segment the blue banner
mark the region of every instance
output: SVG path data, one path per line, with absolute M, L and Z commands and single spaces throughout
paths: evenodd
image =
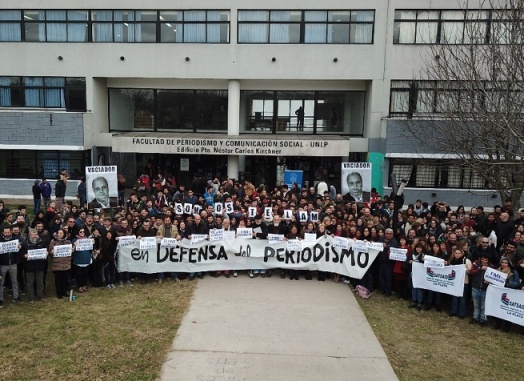
M 293 183 L 297 183 L 299 188 L 302 188 L 303 178 L 303 171 L 301 170 L 285 170 L 284 173 L 284 183 L 290 187 L 288 188 L 291 188 Z

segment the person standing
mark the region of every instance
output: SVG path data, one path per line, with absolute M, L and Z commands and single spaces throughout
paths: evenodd
M 66 188 L 66 183 L 62 175 L 61 175 L 59 179 L 55 185 L 55 201 L 57 210 L 60 212 L 62 211 L 65 200 Z
M 13 297 L 13 301 L 16 303 L 21 302 L 19 295 L 18 270 L 18 265 L 20 257 L 19 250 L 22 248 L 19 242 L 17 251 L 6 253 L 0 255 L 0 308 L 3 307 L 3 288 L 6 274 L 9 273 L 11 281 Z M 2 237 L 0 237 L 0 242 L 7 242 L 12 241 L 15 239 L 12 234 L 12 227 L 4 227 Z
M 67 298 L 69 297 L 68 291 L 69 287 L 69 275 L 71 267 L 71 256 L 54 257 L 54 250 L 56 246 L 66 245 L 71 244 L 71 241 L 66 238 L 66 233 L 63 229 L 59 229 L 56 233 L 56 238 L 50 242 L 48 251 L 49 255 L 53 256 L 52 261 L 52 268 L 55 278 L 56 295 L 58 299 Z
M 43 177 L 42 180 L 39 185 L 44 203 L 44 209 L 47 209 L 51 200 L 52 187 L 45 177 Z
M 44 276 L 47 263 L 47 259 L 38 259 L 34 260 L 30 259 L 28 251 L 32 250 L 45 249 L 45 242 L 40 238 L 36 229 L 31 229 L 29 232 L 29 236 L 27 240 L 26 247 L 27 250 L 24 255 L 24 261 L 23 261 L 26 278 L 26 286 L 30 304 L 34 303 L 35 297 L 35 287 L 36 289 L 36 299 L 40 301 L 44 301 Z
M 304 127 L 304 117 L 305 115 L 304 110 L 302 106 L 300 106 L 295 112 L 296 117 L 297 115 L 297 131 L 303 131 Z
M 40 187 L 40 180 L 35 180 L 34 184 L 32 188 L 33 198 L 33 212 L 34 216 L 36 216 L 41 207 L 42 191 Z
M 78 186 L 77 189 L 77 196 L 79 199 L 80 204 L 80 208 L 84 208 L 87 203 L 87 188 L 86 179 L 85 177 L 81 177 L 81 181 Z

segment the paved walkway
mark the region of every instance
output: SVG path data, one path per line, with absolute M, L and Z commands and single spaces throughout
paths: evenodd
M 314 380 L 360 380 L 398 380 L 385 354 L 353 295 L 347 286 L 329 281 L 324 282 L 300 280 L 294 281 L 278 277 L 249 279 L 245 274 L 236 279 L 216 278 L 207 277 L 199 282 L 189 310 L 183 321 L 162 369 L 161 381 L 195 380 L 199 381 Z

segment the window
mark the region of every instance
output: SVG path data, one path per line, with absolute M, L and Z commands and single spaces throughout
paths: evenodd
M 430 159 L 426 160 L 414 159 L 390 159 L 390 166 L 389 168 L 390 174 L 395 174 L 396 178 L 408 178 L 408 186 L 422 188 L 456 188 L 477 189 L 490 188 L 485 180 L 469 168 L 466 168 L 458 162 L 451 160 L 446 160 Z
M 490 42 L 489 25 L 494 25 L 494 21 L 500 21 L 500 11 L 492 10 L 395 10 L 395 18 L 393 40 L 394 44 L 485 44 Z M 503 29 L 503 25 L 507 25 L 507 20 L 503 20 L 496 28 L 498 32 L 503 31 L 503 33 L 494 33 L 491 30 L 491 41 L 496 42 L 501 41 L 501 36 L 505 35 L 507 31 Z
M 90 151 L 46 151 L 24 150 L 0 150 L 0 177 L 5 178 L 40 178 L 45 177 L 49 179 L 56 179 L 61 168 L 66 168 L 72 179 L 79 179 L 83 174 L 85 166 L 90 165 Z
M 228 102 L 227 91 L 216 90 L 172 90 L 132 89 L 109 89 L 110 114 L 110 131 L 184 131 L 188 132 L 219 131 L 223 132 L 227 131 L 227 107 Z
M 241 91 L 241 115 L 245 115 L 244 121 L 241 120 L 240 132 L 287 134 L 292 133 L 325 135 L 330 134 L 344 134 L 358 136 L 363 136 L 365 92 L 323 91 Z
M 64 108 L 69 111 L 86 111 L 85 78 L 49 77 L 0 77 L 0 107 L 24 107 L 47 108 Z
M 187 43 L 229 43 L 230 10 L 185 10 L 181 11 L 173 10 L 84 10 L 0 10 L 0 42 L 6 41 L 49 42 L 112 42 L 135 43 L 176 42 Z
M 238 10 L 238 43 L 289 44 L 373 44 L 374 11 L 370 10 L 355 11 L 345 10 L 329 11 L 325 10 L 309 11 L 291 11 L 261 10 L 257 11 Z

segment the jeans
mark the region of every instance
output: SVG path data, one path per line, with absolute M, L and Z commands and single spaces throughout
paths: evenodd
M 33 204 L 34 206 L 33 211 L 34 209 L 34 214 L 35 216 L 38 212 L 39 209 L 40 211 L 41 205 L 41 199 L 34 199 L 34 204 Z
M 464 317 L 466 314 L 466 295 L 467 289 L 466 284 L 463 291 L 463 296 L 461 297 L 456 296 L 452 296 L 451 307 L 450 313 L 454 315 L 458 315 L 460 317 Z
M 413 303 L 422 304 L 423 302 L 423 289 L 419 288 L 412 288 L 412 301 Z
M 472 296 L 474 308 L 473 319 L 477 321 L 483 322 L 487 322 L 487 319 L 485 315 L 485 308 L 486 290 L 482 290 L 478 288 L 472 288 Z
M 393 264 L 392 260 L 387 262 L 379 264 L 379 287 L 381 291 L 387 295 L 391 295 L 392 291 L 393 281 Z
M 436 308 L 440 308 L 442 304 L 442 294 L 439 292 L 432 291 L 428 291 L 427 296 L 427 300 L 426 305 L 428 306 L 432 306 L 434 300 L 434 302 Z
M 0 284 L 0 301 L 3 301 L 3 288 L 6 274 L 9 273 L 10 278 L 12 286 L 13 298 L 16 299 L 19 297 L 18 286 L 18 277 L 17 264 L 10 265 L 6 265 L 0 266 L 1 275 Z

